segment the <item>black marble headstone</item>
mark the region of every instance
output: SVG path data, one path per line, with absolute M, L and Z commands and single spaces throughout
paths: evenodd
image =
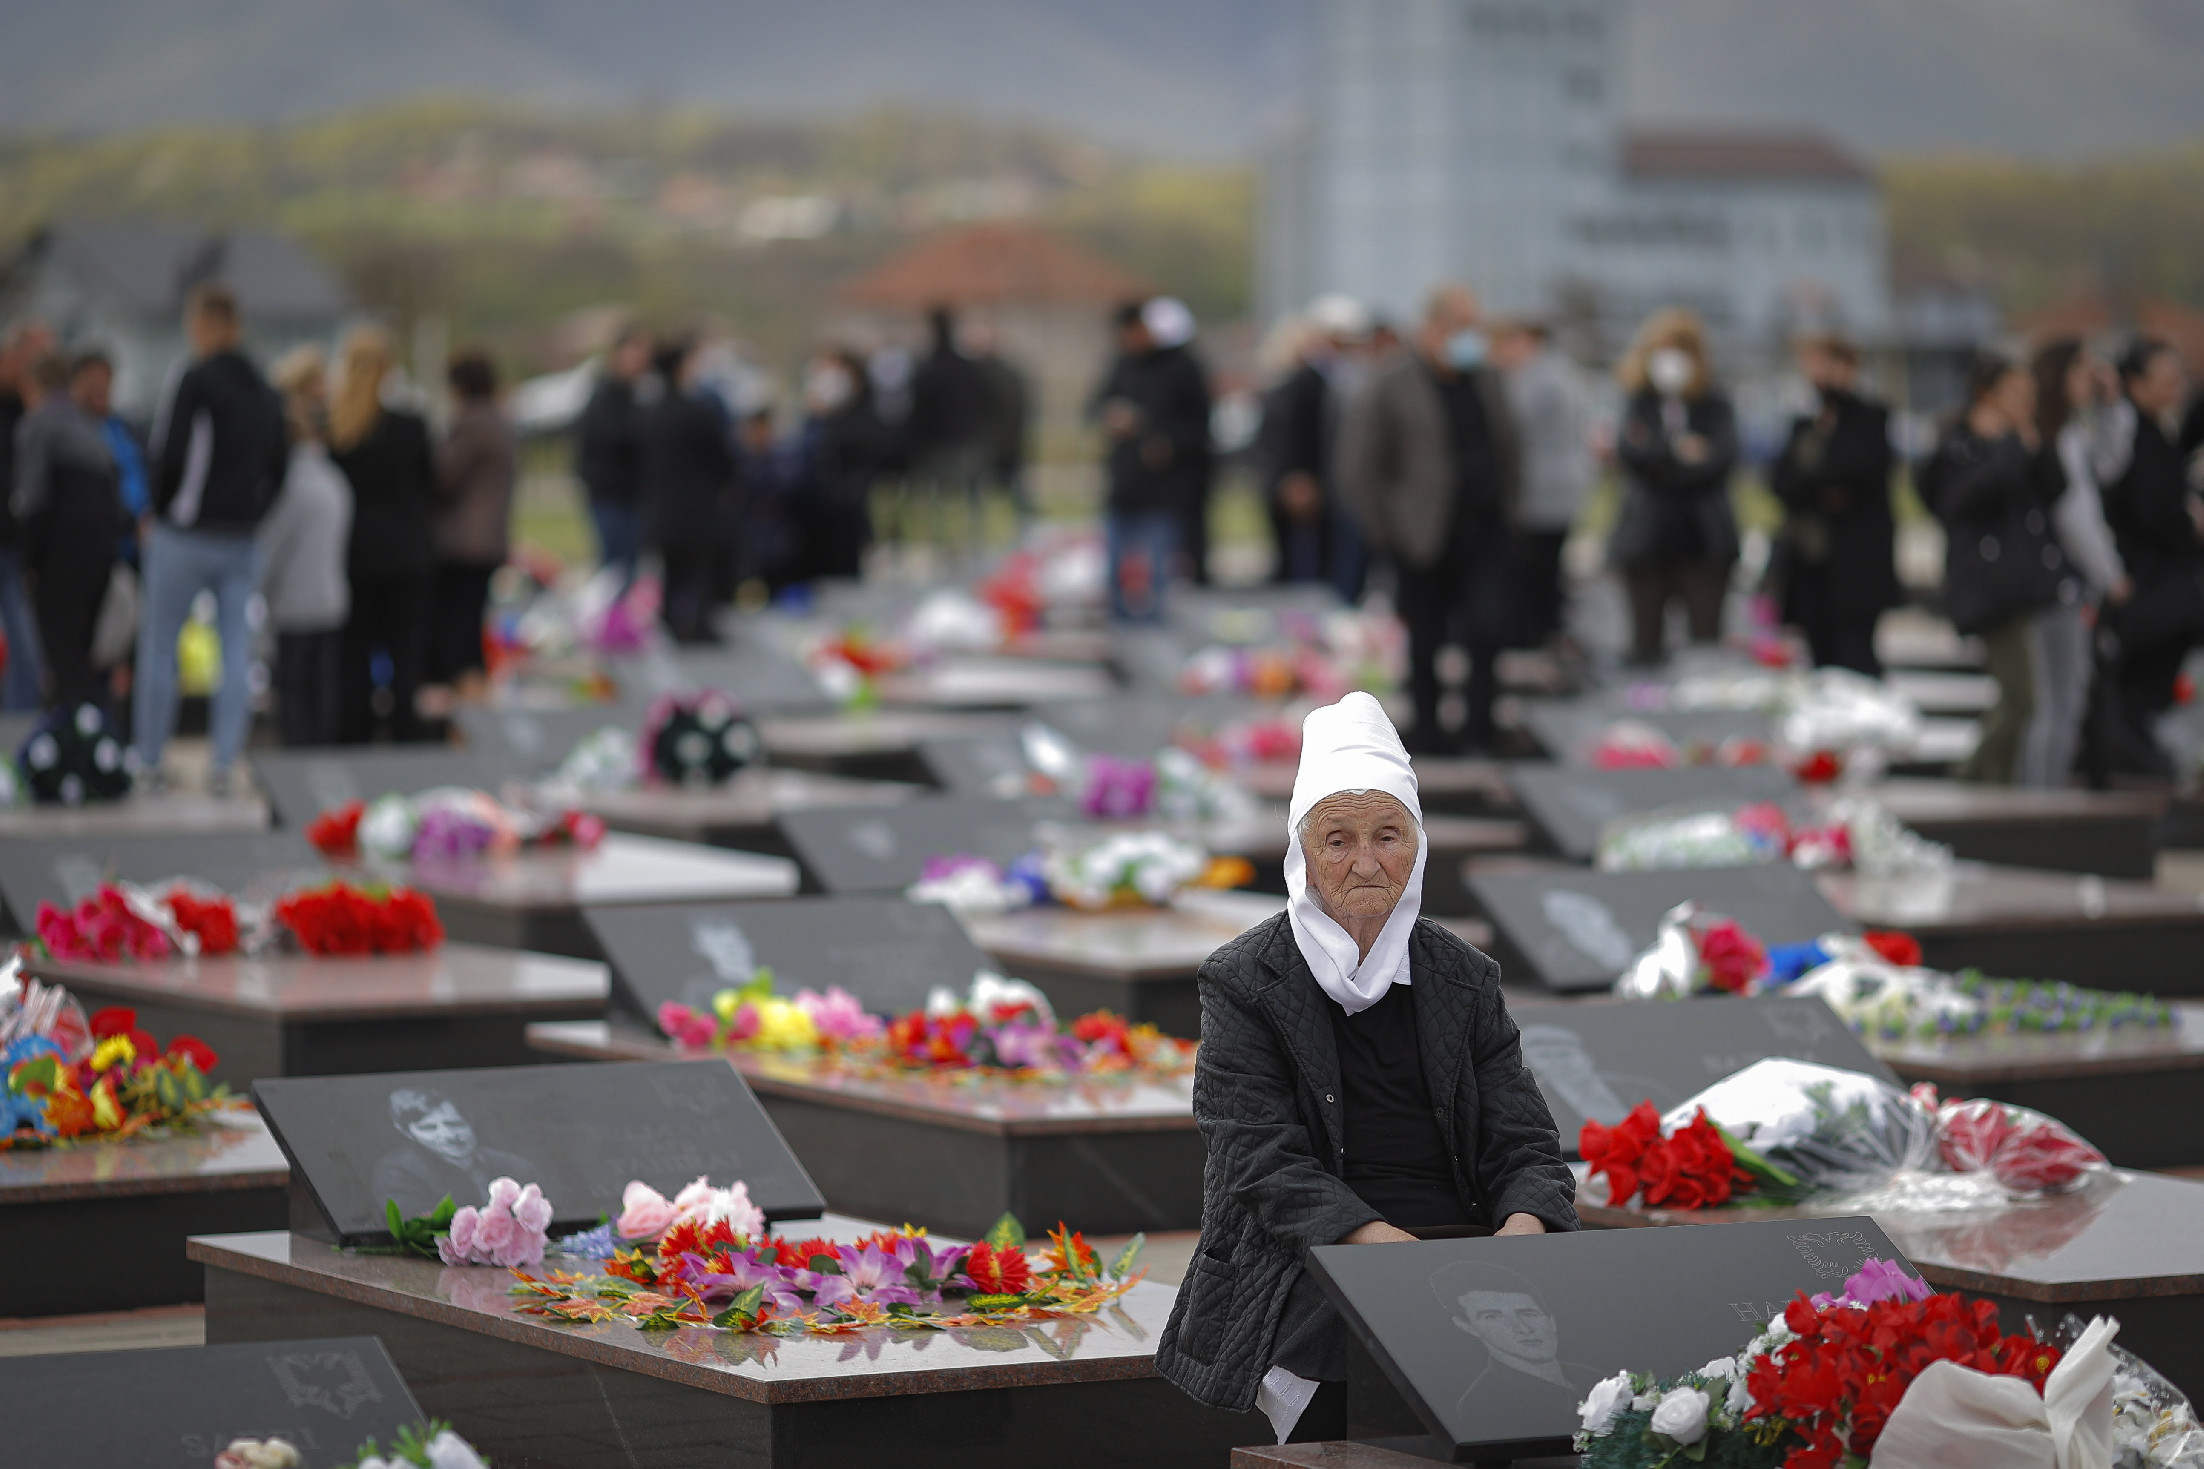
M 1700 744 L 1715 745 L 1732 738 L 1766 741 L 1771 736 L 1770 722 L 1764 714 L 1738 710 L 1634 711 L 1617 707 L 1607 699 L 1526 701 L 1522 720 L 1549 757 L 1568 764 L 1588 764 L 1590 750 L 1610 727 L 1624 719 L 1641 723 L 1659 731 L 1680 747 Z
M 559 709 L 534 709 L 465 705 L 454 713 L 469 752 L 497 762 L 508 773 L 537 774 L 555 769 L 580 741 L 607 727 L 618 727 L 633 735 L 643 722 L 644 704 L 606 703 Z
M 1575 1158 L 1579 1131 L 1587 1120 L 1615 1124 L 1640 1102 L 1649 1100 L 1663 1113 L 1719 1080 L 1764 1058 L 1783 1057 L 1874 1075 L 1894 1083 L 1898 1079 L 1819 998 L 1704 998 L 1674 1002 L 1522 1002 L 1509 1007 L 1521 1033 L 1522 1054 L 1552 1111 L 1565 1155 Z
M 503 782 L 530 773 L 507 759 L 470 751 L 421 748 L 393 750 L 348 750 L 326 749 L 258 752 L 250 756 L 256 778 L 266 792 L 278 824 L 301 830 L 322 812 L 355 800 L 371 801 L 385 794 L 409 795 L 448 786 L 496 791 Z
M 919 879 L 929 856 L 963 854 L 981 857 L 1005 866 L 1039 845 L 1038 828 L 1041 822 L 1077 820 L 1076 808 L 1060 798 L 1027 798 L 1015 801 L 941 797 L 916 799 L 893 808 L 799 810 L 780 813 L 776 822 L 815 885 L 830 893 L 898 891 Z
M 234 1439 L 280 1437 L 299 1449 L 302 1469 L 350 1465 L 369 1437 L 388 1450 L 400 1430 L 423 1423 L 424 1416 L 378 1338 L 366 1336 L 0 1358 L 0 1401 L 7 1404 L 4 1431 L 7 1462 L 18 1464 L 128 1466 L 132 1469 L 205 1469 Z
M 428 1213 L 447 1194 L 460 1204 L 481 1205 L 495 1176 L 539 1185 L 555 1209 L 554 1229 L 586 1227 L 619 1210 L 624 1185 L 637 1178 L 669 1196 L 702 1174 L 721 1187 L 741 1179 L 769 1219 L 816 1217 L 825 1206 L 818 1191 L 736 1071 L 719 1061 L 532 1066 L 333 1077 L 261 1079 L 252 1088 L 259 1110 L 335 1236 L 347 1245 L 386 1239 L 385 1200 L 395 1198 L 406 1217 Z
M 775 650 L 748 646 L 730 649 L 681 651 L 676 657 L 681 689 L 718 691 L 736 699 L 748 713 L 791 712 L 829 709 L 834 703 L 803 664 Z M 649 691 L 654 695 L 672 691 L 661 688 Z
M 992 967 L 947 908 L 933 904 L 913 904 L 888 894 L 747 902 L 740 904 L 654 905 L 585 910 L 584 916 L 613 969 L 613 1003 L 633 1017 L 653 1024 L 659 1005 L 669 1000 L 702 1009 L 722 989 L 748 983 L 760 966 L 771 968 L 778 993 L 841 986 L 874 1013 L 899 1014 L 922 1007 L 934 986 L 965 992 L 977 970 Z
M 1306 1252 L 1311 1271 L 1401 1396 L 1436 1439 L 1442 1456 L 1464 1460 L 1563 1452 L 1578 1426 L 1577 1405 L 1596 1382 L 1625 1369 L 1671 1378 L 1738 1351 L 1799 1292 L 1832 1291 L 1871 1257 L 1911 1267 L 1873 1220 L 1858 1216 L 1805 1221 L 1736 1223 L 1688 1228 L 1612 1230 L 1403 1243 L 1380 1249 L 1348 1245 L 1320 1246 Z M 1509 1359 L 1537 1364 L 1534 1374 Z
M 1017 731 L 920 740 L 918 754 L 932 778 L 950 795 L 1012 800 L 1029 792 L 1032 770 Z
M 1810 875 L 1784 863 L 1763 866 L 1638 872 L 1604 872 L 1580 869 L 1469 873 L 1464 881 L 1476 911 L 1495 926 L 1495 954 L 1509 978 L 1533 980 L 1561 992 L 1607 988 L 1656 937 L 1660 917 L 1687 900 L 1737 920 L 1749 932 L 1768 945 L 1808 941 L 1826 933 L 1858 930 L 1828 903 Z
M 296 885 L 287 879 L 321 873 L 325 866 L 313 848 L 294 832 L 249 832 L 189 836 L 13 838 L 0 842 L 0 888 L 14 932 L 30 932 L 41 900 L 67 907 L 91 893 L 109 879 L 151 884 L 172 877 L 191 877 L 242 897 L 257 884 Z
M 1512 766 L 1508 774 L 1519 800 L 1545 843 L 1573 861 L 1588 861 L 1594 856 L 1602 830 L 1617 818 L 1670 808 L 1732 806 L 1761 801 L 1785 802 L 1796 797 L 1799 787 L 1786 772 L 1767 766 L 1602 770 L 1529 763 Z
M 1033 718 L 1062 734 L 1082 751 L 1146 760 L 1185 737 L 1202 738 L 1225 726 L 1255 716 L 1258 706 L 1239 699 L 1144 693 L 1094 700 L 1055 702 L 1034 707 Z

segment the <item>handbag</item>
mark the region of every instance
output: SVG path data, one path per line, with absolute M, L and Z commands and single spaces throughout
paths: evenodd
M 128 660 L 134 647 L 140 610 L 139 584 L 135 570 L 127 562 L 117 562 L 112 570 L 95 619 L 91 650 L 91 663 L 94 668 L 113 668 Z

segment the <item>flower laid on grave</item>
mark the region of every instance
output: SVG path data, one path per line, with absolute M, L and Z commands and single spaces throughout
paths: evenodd
M 1944 1167 L 1958 1174 L 1988 1173 L 2011 1197 L 2028 1198 L 2070 1190 L 2109 1167 L 2106 1157 L 2062 1123 L 2038 1111 L 1989 1099 L 1940 1100 L 1933 1084 L 1918 1083 L 1911 1094 L 1936 1117 L 1938 1155 Z
M 1774 978 L 1786 994 L 1824 999 L 1855 1031 L 1871 1041 L 1940 1040 L 1979 1035 L 2086 1034 L 2132 1030 L 2150 1032 L 2179 1026 L 2180 1011 L 2150 995 L 2083 988 L 2064 983 L 1989 978 L 1972 969 L 1953 974 L 1922 967 L 1919 945 L 1904 935 L 1870 933 L 1863 936 L 1829 935 L 1787 953 Z
M 2141 1406 L 2164 1402 L 2166 1420 L 2189 1420 L 2186 1405 L 2148 1367 L 2110 1345 L 2118 1324 L 2101 1318 L 2084 1329 L 2069 1317 L 2068 1346 L 2002 1331 L 1994 1303 L 1938 1293 L 1890 1262 L 1869 1259 L 1838 1294 L 1799 1295 L 1743 1351 L 1671 1380 L 1625 1371 L 1594 1385 L 1582 1404 L 1575 1445 L 1587 1469 L 1652 1469 L 1688 1462 L 1738 1469 L 1851 1469 L 1879 1463 L 2087 1463 L 2066 1439 L 2054 1451 L 2055 1424 L 2078 1421 L 2081 1439 L 2145 1449 L 2158 1415 L 2139 1412 L 2125 1434 L 2113 1406 L 2124 1390 Z
M 438 1255 L 445 1265 L 494 1265 L 505 1268 L 536 1264 L 543 1259 L 553 1209 L 535 1182 L 522 1186 L 507 1176 L 492 1180 L 483 1206 L 463 1206 L 454 1211 L 446 1234 L 438 1242 Z
M 214 1469 L 298 1469 L 302 1462 L 299 1451 L 288 1441 L 277 1436 L 264 1439 L 237 1438 L 214 1458 Z
M 839 986 L 831 986 L 822 994 L 805 987 L 792 998 L 776 997 L 771 968 L 760 967 L 746 985 L 719 990 L 707 1011 L 672 1002 L 661 1004 L 657 1017 L 661 1030 L 680 1045 L 696 1049 L 743 1049 L 784 1052 L 838 1051 L 880 1038 L 885 1022 L 865 1011 L 860 1002 Z
M 589 812 L 562 808 L 541 810 L 509 805 L 483 791 L 448 786 L 412 795 L 386 794 L 370 802 L 353 801 L 321 812 L 306 828 L 307 837 L 324 855 L 340 859 L 360 858 L 383 861 L 446 862 L 510 852 L 525 846 L 593 848 L 606 834 L 603 821 Z
M 1612 987 L 1617 997 L 1642 1000 L 1687 998 L 1702 994 L 1748 995 L 1758 992 L 1770 976 L 1769 952 L 1763 944 L 1734 920 L 1702 909 L 1694 902 L 1685 902 L 1668 911 L 1658 923 L 1655 942 L 1634 960 Z
M 0 1096 L 0 1149 L 47 1146 L 77 1140 L 126 1138 L 154 1128 L 187 1127 L 228 1101 L 227 1089 L 206 1080 L 219 1058 L 203 1041 L 184 1033 L 172 1037 L 165 1047 L 138 1025 L 135 1010 L 112 1006 L 94 1012 L 88 1020 L 65 990 L 20 977 L 19 959 L 0 970 L 0 1065 L 6 1081 Z
M 489 1469 L 488 1462 L 444 1421 L 432 1420 L 424 1424 L 402 1428 L 389 1450 L 382 1450 L 374 1438 L 367 1439 L 356 1451 L 356 1458 L 339 1469 Z
M 173 953 L 214 957 L 234 952 L 242 941 L 236 903 L 219 892 L 177 882 L 161 892 L 130 883 L 106 883 L 68 910 L 42 900 L 36 916 L 36 942 L 46 955 L 59 960 L 102 962 L 161 959 Z
M 652 704 L 635 741 L 639 777 L 649 783 L 682 786 L 718 786 L 760 758 L 763 744 L 757 729 L 731 696 L 715 691 L 664 695 Z
M 1195 695 L 1239 694 L 1267 700 L 1299 696 L 1315 703 L 1331 703 L 1357 687 L 1381 694 L 1396 686 L 1403 663 L 1403 635 L 1395 619 L 1344 610 L 1321 614 L 1302 611 L 1238 614 L 1220 613 L 1212 633 L 1222 639 L 1189 654 L 1176 677 L 1179 692 Z
M 904 891 L 911 901 L 943 903 L 964 915 L 989 915 L 1051 902 L 1088 911 L 1127 907 L 1162 907 L 1186 888 L 1232 889 L 1254 881 L 1253 864 L 1238 856 L 1211 857 L 1199 846 L 1159 830 L 1110 832 L 1096 839 L 1056 844 L 1018 859 L 1007 870 L 988 860 L 963 853 L 933 855 L 925 861 L 920 880 Z
M 1591 1170 L 1587 1176 L 1606 1180 L 1609 1200 L 1620 1208 L 1642 1198 L 1643 1207 L 1692 1210 L 1729 1204 L 1734 1196 L 1752 1192 L 1763 1176 L 1777 1182 L 1790 1181 L 1707 1119 L 1703 1108 L 1682 1124 L 1666 1129 L 1651 1101 L 1643 1101 L 1615 1127 L 1588 1120 L 1580 1130 L 1579 1151 Z
M 1060 1224 L 1039 1254 L 1032 1253 L 1020 1222 L 1006 1214 L 982 1240 L 968 1246 L 937 1244 L 921 1229 L 884 1230 L 850 1242 L 771 1235 L 739 1184 L 721 1193 L 739 1198 L 681 1212 L 682 1194 L 669 1202 L 638 1182 L 630 1185 L 614 1234 L 634 1243 L 616 1246 L 601 1275 L 553 1270 L 539 1276 L 515 1269 L 518 1311 L 565 1322 L 627 1321 L 648 1330 L 705 1326 L 778 1335 L 837 1334 L 883 1325 L 909 1329 L 948 1329 L 1025 1323 L 1094 1312 L 1138 1284 L 1139 1236 L 1107 1266 L 1080 1233 Z M 638 1233 L 623 1233 L 631 1215 Z
M 271 909 L 272 921 L 291 934 L 305 951 L 319 955 L 397 954 L 423 951 L 441 945 L 445 935 L 432 898 L 407 886 L 359 885 L 339 880 L 320 887 L 293 891 L 278 900 Z
M 1603 870 L 1668 870 L 1772 864 L 1785 861 L 1806 870 L 1849 868 L 1870 876 L 1896 876 L 1943 871 L 1953 860 L 1949 847 L 1923 839 L 1875 801 L 1848 795 L 1831 802 L 1819 821 L 1795 824 L 1781 806 L 1771 802 L 1746 803 L 1735 807 L 1672 809 L 1628 815 L 1609 823 L 1598 839 L 1594 862 Z

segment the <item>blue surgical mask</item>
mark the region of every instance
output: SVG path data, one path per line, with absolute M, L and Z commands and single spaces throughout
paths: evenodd
M 1468 328 L 1453 333 L 1446 340 L 1445 347 L 1448 364 L 1459 370 L 1469 370 L 1483 365 L 1487 355 L 1488 341 L 1485 333 L 1475 328 Z

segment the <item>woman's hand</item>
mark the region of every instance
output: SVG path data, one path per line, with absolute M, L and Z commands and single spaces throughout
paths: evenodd
M 1540 1234 L 1547 1232 L 1543 1221 L 1536 1216 L 1525 1212 L 1518 1212 L 1511 1215 L 1496 1232 L 1496 1236 L 1510 1236 Z
M 1373 1220 L 1357 1228 L 1341 1239 L 1338 1243 L 1353 1245 L 1399 1242 L 1414 1242 L 1416 1238 L 1413 1234 L 1390 1225 L 1382 1220 Z

